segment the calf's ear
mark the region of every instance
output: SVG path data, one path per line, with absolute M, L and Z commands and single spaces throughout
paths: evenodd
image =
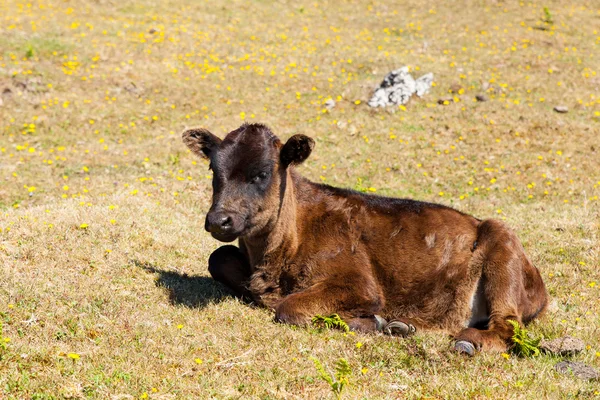
M 280 154 L 281 161 L 284 167 L 291 165 L 296 165 L 301 163 L 309 157 L 315 145 L 315 143 L 313 139 L 305 135 L 297 134 L 288 139 L 288 140 L 282 148 Z
M 218 147 L 222 140 L 207 130 L 205 129 L 199 128 L 197 129 L 190 129 L 183 132 L 182 136 L 182 140 L 193 153 L 203 158 L 210 158 L 212 152 Z

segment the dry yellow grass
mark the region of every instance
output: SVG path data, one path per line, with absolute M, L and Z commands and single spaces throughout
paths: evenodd
M 239 303 L 208 277 L 206 258 L 219 244 L 202 230 L 210 195 L 210 175 L 205 162 L 194 159 L 179 140 L 183 128 L 202 125 L 221 135 L 248 121 L 265 122 L 284 138 L 300 132 L 316 138 L 317 148 L 301 171 L 312 179 L 383 194 L 441 202 L 481 217 L 501 217 L 514 227 L 544 277 L 554 301 L 553 312 L 529 327 L 534 333 L 552 337 L 567 334 L 583 339 L 589 347 L 575 359 L 600 368 L 599 234 L 600 154 L 600 12 L 596 0 L 532 2 L 484 1 L 226 1 L 30 1 L 0 0 L 0 341 L 0 399 L 101 398 L 328 398 L 331 390 L 319 379 L 310 357 L 316 357 L 330 369 L 343 356 L 354 370 L 343 396 L 350 398 L 582 398 L 598 396 L 599 384 L 556 374 L 552 356 L 524 359 L 485 353 L 469 360 L 449 352 L 449 338 L 423 333 L 409 340 L 300 329 L 274 324 L 271 313 Z M 386 72 L 407 64 L 416 75 L 434 71 L 436 85 L 428 96 L 393 110 L 371 110 L 365 103 Z M 560 115 L 552 110 L 555 105 L 567 105 L 569 113 Z M 330 97 L 338 103 L 329 113 L 323 105 Z M 437 105 L 438 98 L 455 97 L 448 105 Z M 458 94 L 447 93 L 454 83 L 463 87 Z M 490 97 L 488 102 L 474 101 L 481 92 Z

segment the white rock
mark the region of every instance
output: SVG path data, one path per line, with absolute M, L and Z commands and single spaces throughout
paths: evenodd
M 404 66 L 387 74 L 379 87 L 375 91 L 372 97 L 368 103 L 370 107 L 384 107 L 390 105 L 399 105 L 406 104 L 414 93 L 420 97 L 428 93 L 433 81 L 433 74 L 429 73 L 415 80 L 409 72 L 408 67 Z
M 429 92 L 433 82 L 433 76 L 432 72 L 422 76 L 415 81 L 416 83 L 416 92 L 417 96 L 422 97 Z

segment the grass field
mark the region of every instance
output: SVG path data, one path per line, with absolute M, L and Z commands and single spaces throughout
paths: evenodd
M 543 276 L 554 302 L 549 313 L 529 327 L 533 334 L 553 338 L 568 334 L 583 339 L 588 347 L 573 359 L 600 368 L 600 8 L 597 0 L 499 1 L 196 1 L 170 0 L 0 1 L 0 399 L 131 398 L 170 399 L 203 398 L 334 398 L 328 385 L 320 379 L 310 357 L 318 358 L 330 372 L 339 358 L 346 358 L 352 370 L 343 398 L 455 399 L 580 398 L 600 397 L 600 384 L 557 373 L 553 368 L 560 359 L 545 355 L 524 360 L 508 354 L 480 354 L 469 360 L 450 351 L 450 337 L 424 332 L 409 339 L 295 328 L 274 323 L 272 313 L 240 303 L 208 277 L 207 257 L 219 244 L 203 231 L 204 217 L 210 202 L 210 170 L 184 147 L 179 136 L 185 127 L 203 126 L 222 136 L 245 122 L 264 122 L 284 139 L 299 132 L 316 138 L 316 149 L 299 171 L 314 180 L 381 194 L 439 202 L 483 218 L 501 218 L 514 227 Z M 372 110 L 365 104 L 387 71 L 408 64 L 415 76 L 433 71 L 436 81 L 431 93 L 400 108 Z M 330 112 L 323 104 L 330 98 L 338 103 Z M 558 105 L 569 107 L 565 115 L 552 110 Z M 475 101 L 483 93 L 490 101 Z

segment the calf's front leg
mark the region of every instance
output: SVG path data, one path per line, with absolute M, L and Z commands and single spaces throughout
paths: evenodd
M 231 245 L 227 245 L 219 248 L 213 252 L 209 258 L 208 267 L 209 272 L 214 279 L 224 285 L 238 297 L 248 300 L 252 298 L 251 294 L 247 288 L 251 273 L 251 268 L 248 260 L 238 247 Z
M 337 278 L 327 279 L 299 292 L 291 294 L 282 299 L 275 307 L 275 321 L 296 325 L 309 325 L 313 317 L 317 315 L 330 315 L 336 313 L 348 324 L 351 329 L 363 332 L 369 332 L 381 330 L 381 320 L 375 316 L 383 307 L 383 296 L 373 281 L 364 277 L 349 278 L 345 277 L 341 279 Z

